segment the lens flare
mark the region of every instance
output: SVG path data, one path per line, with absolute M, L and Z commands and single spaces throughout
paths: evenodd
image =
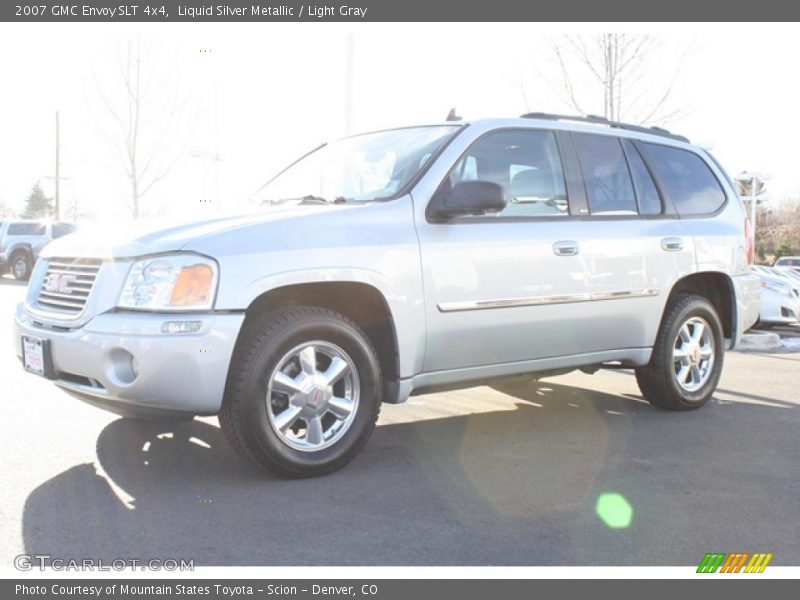
M 604 524 L 613 529 L 623 529 L 629 527 L 633 516 L 633 509 L 626 499 L 620 494 L 616 493 L 604 493 L 599 496 L 596 505 L 596 514 Z

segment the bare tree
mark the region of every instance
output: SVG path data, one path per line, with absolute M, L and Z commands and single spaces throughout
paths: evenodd
M 771 264 L 774 259 L 779 255 L 795 254 L 800 251 L 800 198 L 794 197 L 789 197 L 782 200 L 758 205 L 756 235 L 756 251 L 760 261 Z
M 605 33 L 591 36 L 562 36 L 548 40 L 548 48 L 558 69 L 556 87 L 572 108 L 583 115 L 597 110 L 584 110 L 598 105 L 598 99 L 602 97 L 603 116 L 612 120 L 626 120 L 643 124 L 656 121 L 663 123 L 678 118 L 683 110 L 670 105 L 670 99 L 688 50 L 684 51 L 673 68 L 667 68 L 659 62 L 659 40 L 653 36 L 616 33 Z
M 136 37 L 116 44 L 114 60 L 109 73 L 101 78 L 93 71 L 94 81 L 101 107 L 108 117 L 101 129 L 118 159 L 128 182 L 131 215 L 134 219 L 140 216 L 142 199 L 151 189 L 168 175 L 181 153 L 178 131 L 179 116 L 185 102 L 182 97 L 176 70 L 165 72 L 158 65 L 165 62 L 159 47 L 153 42 Z
M 90 216 L 90 212 L 83 209 L 81 202 L 73 196 L 68 203 L 65 210 L 65 217 L 74 222 Z

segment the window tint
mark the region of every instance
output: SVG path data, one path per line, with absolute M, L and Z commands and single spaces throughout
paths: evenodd
M 476 180 L 478 179 L 476 158 L 473 156 L 469 155 L 462 158 L 450 174 L 451 185 L 463 181 Z
M 54 239 L 62 237 L 68 234 L 72 233 L 76 230 L 76 226 L 72 224 L 64 223 L 54 223 L 52 226 L 52 235 Z
M 691 152 L 681 149 L 655 144 L 645 143 L 643 146 L 648 160 L 661 180 L 679 215 L 698 215 L 712 213 L 721 207 L 726 198 L 719 183 L 703 159 Z
M 661 214 L 662 210 L 662 205 L 660 196 L 651 175 L 638 151 L 634 145 L 630 140 L 624 140 L 623 144 L 632 176 L 639 207 L 639 213 L 645 215 L 652 215 Z
M 12 235 L 44 235 L 46 231 L 46 225 L 39 223 L 13 223 L 9 225 L 7 234 Z
M 636 200 L 630 174 L 620 142 L 617 138 L 602 135 L 584 134 L 573 134 L 584 178 L 591 214 L 637 214 Z
M 462 181 L 471 180 L 492 181 L 503 187 L 508 203 L 504 210 L 491 216 L 514 217 L 566 216 L 568 212 L 567 197 L 563 170 L 556 140 L 553 132 L 540 130 L 506 130 L 488 134 L 476 142 L 450 172 L 448 189 L 443 190 L 446 194 L 452 186 Z

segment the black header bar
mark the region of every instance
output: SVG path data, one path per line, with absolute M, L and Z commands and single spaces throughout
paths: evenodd
M 800 20 L 800 4 L 783 0 L 760 0 L 756 3 L 724 2 L 717 0 L 672 0 L 668 2 L 639 0 L 490 0 L 483 2 L 472 0 L 351 0 L 347 1 L 255 0 L 136 0 L 129 2 L 118 0 L 91 0 L 74 3 L 67 0 L 3 0 L 0 4 L 0 21 L 15 22 L 288 22 L 296 21 L 319 22 L 618 22 L 783 22 Z

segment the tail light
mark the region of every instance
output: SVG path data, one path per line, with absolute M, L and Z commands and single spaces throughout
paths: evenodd
M 749 264 L 753 264 L 755 257 L 755 245 L 754 232 L 749 218 L 745 218 L 744 227 L 746 256 Z

